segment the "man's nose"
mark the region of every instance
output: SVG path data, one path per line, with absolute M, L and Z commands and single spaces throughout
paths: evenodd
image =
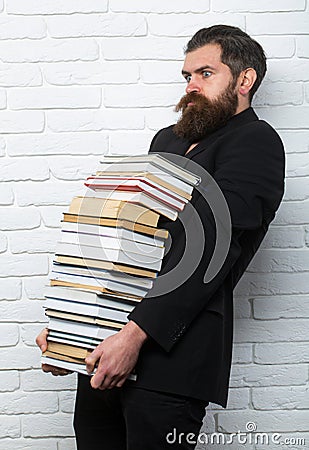
M 186 92 L 187 94 L 190 93 L 194 92 L 199 93 L 201 92 L 201 87 L 199 83 L 196 79 L 192 77 L 188 84 L 187 83 Z

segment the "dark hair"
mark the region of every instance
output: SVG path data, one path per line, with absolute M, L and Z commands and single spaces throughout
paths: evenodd
M 185 54 L 189 53 L 208 44 L 219 44 L 222 50 L 221 57 L 221 61 L 229 67 L 231 71 L 234 80 L 236 80 L 242 71 L 248 68 L 252 68 L 256 70 L 257 78 L 249 94 L 250 101 L 260 85 L 266 73 L 266 57 L 262 46 L 243 31 L 236 27 L 224 25 L 215 25 L 210 27 L 201 29 L 190 39 L 185 49 Z

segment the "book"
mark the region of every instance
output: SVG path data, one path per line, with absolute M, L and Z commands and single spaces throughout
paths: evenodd
M 47 346 L 47 350 L 42 354 L 44 355 L 44 353 L 48 352 L 56 353 L 61 355 L 79 359 L 84 359 L 91 354 L 91 350 L 89 349 L 83 348 L 73 345 L 57 343 L 56 342 L 48 341 Z
M 90 269 L 86 267 L 70 266 L 72 265 L 61 264 L 54 262 L 52 266 L 52 272 L 59 273 L 69 274 L 83 276 L 90 276 L 125 284 L 127 285 L 131 285 L 135 287 L 139 287 L 145 289 L 151 289 L 153 285 L 153 280 L 151 279 L 140 277 L 135 276 L 124 273 L 99 269 Z
M 117 309 L 110 308 L 103 306 L 87 304 L 87 303 L 76 302 L 59 299 L 47 298 L 44 303 L 44 308 L 76 314 L 88 316 L 102 319 L 106 319 L 123 323 L 125 323 L 129 320 L 127 318 L 128 312 Z
M 157 271 L 161 268 L 162 258 L 153 258 L 145 254 L 139 254 L 115 249 L 96 247 L 85 245 L 74 244 L 62 242 L 58 242 L 56 246 L 56 255 L 70 256 L 89 259 L 93 259 L 117 263 L 125 264 L 133 266 L 141 267 L 155 271 Z
M 74 345 L 84 348 L 94 348 L 102 342 L 102 339 L 91 338 L 80 336 L 75 334 L 55 331 L 51 330 L 50 329 L 47 337 L 47 341 L 63 343 L 67 344 Z M 115 334 L 115 330 L 111 332 L 113 333 L 109 335 Z
M 88 324 L 99 325 L 115 329 L 116 330 L 120 330 L 125 324 L 125 322 L 116 321 L 108 320 L 77 314 L 66 312 L 58 311 L 51 309 L 46 309 L 45 314 L 49 317 L 53 317 L 71 320 L 73 321 L 86 323 Z
M 144 192 L 154 198 L 174 207 L 175 209 L 182 210 L 188 200 L 172 191 L 166 189 L 162 186 L 145 178 L 131 177 L 120 177 L 114 178 L 102 176 L 102 177 L 92 176 L 87 178 L 85 185 L 94 190 L 115 190 L 138 192 Z
M 64 218 L 62 223 L 66 223 L 65 227 L 70 223 L 78 224 L 78 228 L 82 224 L 94 225 L 102 227 L 112 227 L 117 228 L 117 230 L 121 228 L 157 238 L 158 239 L 167 239 L 169 234 L 167 230 L 161 229 L 154 227 L 140 224 L 135 222 L 131 222 L 127 220 L 106 218 L 91 216 L 79 215 L 68 213 L 63 213 Z
M 121 264 L 114 263 L 109 261 L 105 261 L 88 258 L 82 256 L 78 257 L 62 255 L 55 255 L 55 262 L 61 264 L 73 265 L 83 267 L 98 269 L 109 270 L 121 273 L 125 273 L 138 276 L 149 278 L 156 278 L 157 274 L 157 271 Z
M 105 237 L 111 237 L 121 239 L 127 239 L 133 241 L 137 243 L 141 243 L 158 247 L 164 247 L 165 238 L 160 238 L 159 233 L 147 234 L 143 234 L 140 232 L 136 232 L 127 228 L 120 226 L 104 226 L 93 224 L 89 224 L 78 222 L 72 222 L 62 221 L 62 225 L 61 228 L 63 232 L 67 232 L 74 233 L 96 235 Z M 157 231 L 163 231 L 162 229 Z
M 61 242 L 90 246 L 95 247 L 99 247 L 122 250 L 122 251 L 140 254 L 145 254 L 150 256 L 154 258 L 163 258 L 164 254 L 164 247 L 158 247 L 151 245 L 123 238 L 82 233 L 76 233 L 72 232 L 62 231 L 61 234 Z
M 74 197 L 69 207 L 69 213 L 77 215 L 81 215 L 119 219 L 117 218 L 136 222 L 145 225 L 156 227 L 159 219 L 159 214 L 144 207 L 133 203 L 123 202 L 124 201 L 115 199 L 83 196 Z
M 116 190 L 104 190 L 96 189 L 94 186 L 93 189 L 97 197 L 104 200 L 112 199 L 123 202 L 126 204 L 137 204 L 141 205 L 147 209 L 155 211 L 158 215 L 162 215 L 173 221 L 177 219 L 178 215 L 178 211 L 173 206 L 163 202 L 151 196 L 144 192 L 131 192 Z
M 133 166 L 133 170 L 142 170 L 156 173 L 155 172 L 155 168 L 158 168 L 168 173 L 193 186 L 196 186 L 201 180 L 199 176 L 181 167 L 177 164 L 171 161 L 165 157 L 158 153 L 152 153 L 145 155 L 108 155 L 104 156 L 100 162 L 102 166 L 102 164 L 113 164 L 115 171 L 117 165 L 125 164 L 126 170 L 130 170 L 131 165 Z
M 52 332 L 65 333 L 66 335 L 77 336 L 82 336 L 83 338 L 104 339 L 109 336 L 119 331 L 119 326 L 115 327 L 106 326 L 102 326 L 95 323 L 84 323 L 80 321 L 73 320 L 69 317 L 63 318 L 54 316 L 50 316 L 49 319 L 48 330 L 49 328 L 49 336 L 52 336 Z

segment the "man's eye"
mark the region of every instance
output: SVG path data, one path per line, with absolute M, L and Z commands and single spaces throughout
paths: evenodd
M 203 77 L 207 78 L 208 77 L 212 75 L 213 74 L 209 71 L 203 71 L 202 73 Z
M 186 77 L 185 75 L 185 79 L 188 84 L 190 82 L 192 78 L 191 75 L 187 75 Z

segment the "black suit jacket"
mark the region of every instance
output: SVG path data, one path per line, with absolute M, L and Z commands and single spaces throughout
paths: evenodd
M 196 189 L 191 202 L 201 218 L 206 237 L 206 243 L 200 263 L 189 279 L 170 293 L 151 298 L 146 298 L 130 313 L 129 318 L 137 323 L 150 337 L 143 347 L 138 360 L 136 386 L 190 396 L 226 406 L 232 353 L 233 321 L 233 290 L 260 245 L 280 203 L 284 190 L 284 153 L 282 143 L 278 135 L 270 125 L 258 118 L 251 107 L 230 119 L 226 126 L 207 136 L 193 149 L 186 156 L 205 168 L 213 177 L 221 189 L 228 204 L 232 223 L 232 239 L 227 257 L 220 271 L 210 283 L 204 284 L 203 278 L 213 252 L 216 235 L 216 227 L 210 207 Z M 185 247 L 186 235 L 179 219 L 174 222 L 161 218 L 159 225 L 169 230 L 173 240 L 171 250 L 163 259 L 162 273 L 166 273 L 177 264 Z M 189 142 L 176 136 L 171 126 L 158 132 L 152 142 L 150 151 L 184 155 L 190 146 Z M 198 251 L 199 242 L 193 243 Z

